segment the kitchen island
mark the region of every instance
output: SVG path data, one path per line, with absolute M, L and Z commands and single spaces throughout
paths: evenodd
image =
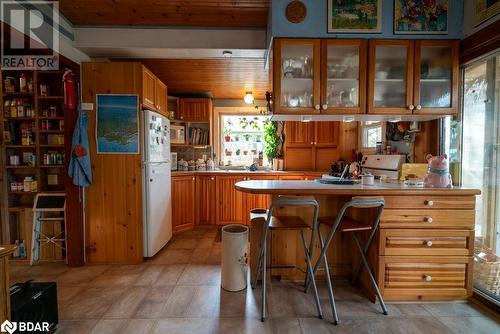
M 468 298 L 472 293 L 472 284 L 475 216 L 475 196 L 481 193 L 477 190 L 457 187 L 448 189 L 408 187 L 400 183 L 385 183 L 377 182 L 371 186 L 358 184 L 350 185 L 328 185 L 312 181 L 252 180 L 235 183 L 235 189 L 248 194 L 269 195 L 314 196 L 320 205 L 320 217 L 335 216 L 340 207 L 353 196 L 384 196 L 385 208 L 381 218 L 380 229 L 368 255 L 379 286 L 386 301 L 451 300 L 460 300 Z M 301 249 L 299 235 L 293 231 L 278 231 L 272 233 L 270 240 L 272 253 L 269 260 L 272 266 L 288 267 L 271 270 L 271 275 L 287 279 L 303 279 L 305 259 Z M 329 262 L 334 278 L 347 279 L 358 260 L 350 238 L 345 238 L 338 233 L 329 249 Z M 276 215 L 297 215 L 310 223 L 313 211 L 288 208 L 281 208 Z M 352 218 L 362 221 L 373 222 L 375 211 L 352 209 L 346 213 Z M 373 300 L 374 294 L 363 271 L 360 282 Z M 253 243 L 263 226 L 251 225 L 255 232 L 252 239 Z M 327 226 L 321 226 L 322 235 L 328 234 Z M 320 252 L 318 243 L 314 250 L 315 257 Z

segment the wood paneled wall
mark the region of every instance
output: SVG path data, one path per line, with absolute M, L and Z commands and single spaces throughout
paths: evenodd
M 119 25 L 124 26 L 128 25 L 143 26 L 190 26 L 213 27 L 243 27 L 266 28 L 270 0 L 207 0 L 197 1 L 175 0 L 162 0 L 158 1 L 152 0 L 122 0 L 118 1 L 88 0 L 83 1 L 67 0 L 59 0 L 60 11 L 75 25 Z
M 416 134 L 416 139 L 414 145 L 414 163 L 427 163 L 427 160 L 425 158 L 427 154 L 437 155 L 439 152 L 439 120 L 432 121 L 420 122 L 421 127 L 421 131 Z
M 90 117 L 89 130 L 90 150 L 93 174 L 93 184 L 87 190 L 86 220 L 87 224 L 87 259 L 89 263 L 137 263 L 142 261 L 142 187 L 141 154 L 97 154 L 95 129 L 96 123 L 95 106 L 93 111 L 88 113 Z M 82 90 L 83 102 L 96 104 L 96 94 L 140 94 L 142 88 L 141 83 L 142 73 L 140 63 L 105 62 L 99 63 L 82 63 Z

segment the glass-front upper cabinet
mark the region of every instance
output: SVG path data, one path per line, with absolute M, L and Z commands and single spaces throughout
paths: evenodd
M 368 91 L 368 113 L 381 114 L 405 114 L 412 113 L 414 106 L 412 101 L 413 85 L 413 59 L 414 45 L 412 41 L 403 40 L 399 41 L 391 40 L 375 40 L 370 42 L 369 56 L 370 62 L 369 68 Z
M 458 42 L 454 41 L 415 41 L 415 77 L 414 96 L 415 114 L 435 113 L 442 114 L 452 113 L 456 110 L 458 98 L 458 73 L 459 69 L 458 60 Z
M 274 113 L 295 113 L 302 114 L 319 113 L 321 108 L 320 102 L 320 52 L 321 48 L 320 40 L 294 39 L 293 40 L 283 39 L 276 39 L 274 46 L 274 54 L 273 61 L 274 75 L 273 79 L 274 85 Z
M 322 99 L 321 103 L 322 109 L 322 113 L 338 113 L 342 114 L 361 113 L 365 112 L 366 69 L 367 63 L 366 56 L 367 48 L 367 44 L 366 40 L 340 40 L 327 40 L 323 42 L 322 47 L 323 62 L 322 63 Z

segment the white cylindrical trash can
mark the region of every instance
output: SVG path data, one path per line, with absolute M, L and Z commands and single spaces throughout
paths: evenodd
M 224 290 L 231 291 L 239 291 L 245 289 L 247 286 L 248 249 L 248 241 L 249 229 L 247 226 L 234 224 L 232 225 L 227 225 L 222 228 L 222 253 L 221 276 L 221 285 Z

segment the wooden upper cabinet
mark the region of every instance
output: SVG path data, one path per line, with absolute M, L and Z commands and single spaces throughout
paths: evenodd
M 332 114 L 352 114 L 365 113 L 366 103 L 367 47 L 367 41 L 358 39 L 331 39 L 322 41 L 321 74 L 321 113 Z
M 314 144 L 314 124 L 311 122 L 286 121 L 285 125 L 285 138 L 287 146 L 292 147 L 309 147 Z
M 320 112 L 321 94 L 321 65 L 321 41 L 318 39 L 276 39 L 274 46 L 273 65 L 274 103 L 274 113 L 293 114 L 311 114 Z
M 156 110 L 161 114 L 168 117 L 167 106 L 167 87 L 163 82 L 158 79 L 156 79 L 155 83 L 156 85 L 155 90 L 156 96 L 155 100 L 156 104 Z
M 181 98 L 179 105 L 179 119 L 190 122 L 209 122 L 211 117 L 212 109 L 212 100 L 208 98 Z
M 414 108 L 413 101 L 413 75 L 414 53 L 414 42 L 407 40 L 370 40 L 369 45 L 368 94 L 368 113 L 381 114 L 411 114 Z
M 195 176 L 176 176 L 171 178 L 172 204 L 172 221 L 173 231 L 176 232 L 192 227 L 195 223 Z
M 142 79 L 142 104 L 145 106 L 154 110 L 156 110 L 156 80 L 157 80 L 154 74 L 148 70 L 145 66 L 143 66 Z
M 457 41 L 435 41 L 428 40 L 424 41 L 416 41 L 415 46 L 414 77 L 415 75 L 414 88 L 414 114 L 451 114 L 456 112 L 458 104 L 459 58 L 459 45 Z
M 316 146 L 333 147 L 337 147 L 339 134 L 339 122 L 315 122 L 314 125 L 314 145 Z

